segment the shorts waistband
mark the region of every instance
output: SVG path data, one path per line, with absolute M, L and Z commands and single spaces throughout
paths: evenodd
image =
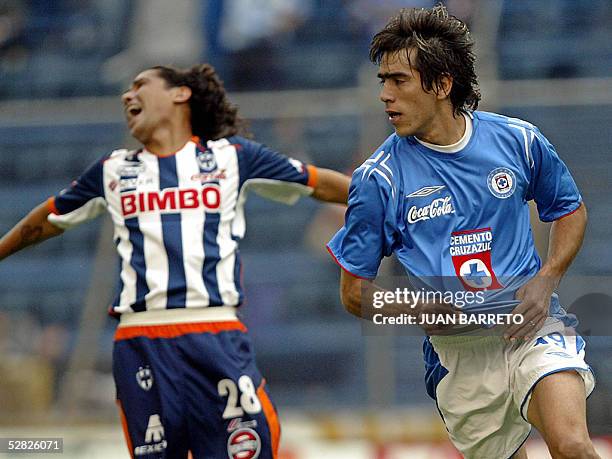
M 459 335 L 441 336 L 436 335 L 429 337 L 431 343 L 437 347 L 444 346 L 473 345 L 484 345 L 504 342 L 503 336 L 463 336 Z
M 216 307 L 194 308 L 161 309 L 159 310 L 151 310 L 133 313 L 125 313 L 120 316 L 120 322 L 118 327 L 147 326 L 176 324 L 185 323 L 218 322 L 238 321 L 237 312 L 237 308 L 232 306 L 220 306 Z
M 501 334 L 495 330 L 480 330 L 471 331 L 470 334 L 446 335 L 434 335 L 429 337 L 431 343 L 437 347 L 444 346 L 477 345 L 488 345 L 496 343 L 509 343 L 509 341 L 505 340 Z M 562 322 L 556 318 L 548 317 L 541 329 L 536 333 L 536 337 L 543 336 L 556 332 L 561 333 L 567 331 Z

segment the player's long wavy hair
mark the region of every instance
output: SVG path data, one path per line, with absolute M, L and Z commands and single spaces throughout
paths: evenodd
M 238 115 L 238 108 L 230 103 L 221 80 L 213 67 L 208 64 L 200 64 L 187 69 L 180 69 L 168 66 L 158 66 L 152 67 L 171 87 L 186 86 L 193 91 L 189 101 L 191 113 L 191 122 L 193 133 L 198 136 L 204 141 L 209 140 L 214 140 L 238 134 L 250 137 L 246 121 Z
M 443 5 L 438 5 L 431 9 L 401 9 L 399 14 L 391 18 L 386 26 L 373 37 L 370 47 L 370 60 L 379 66 L 385 54 L 406 50 L 416 49 L 413 66 L 420 74 L 424 91 L 432 91 L 438 87 L 441 77 L 446 75 L 452 77 L 453 82 L 450 94 L 450 99 L 455 113 L 471 109 L 475 111 L 481 98 L 474 66 L 473 40 L 466 24 L 450 14 Z

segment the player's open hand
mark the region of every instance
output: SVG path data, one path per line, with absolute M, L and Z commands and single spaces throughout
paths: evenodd
M 513 324 L 507 328 L 504 334 L 504 338 L 512 341 L 519 339 L 530 340 L 540 330 L 549 314 L 550 298 L 557 284 L 554 279 L 546 276 L 537 275 L 522 286 L 515 295 L 516 299 L 521 301 L 517 307 L 513 310 L 513 315 L 522 315 L 523 321 L 519 324 Z

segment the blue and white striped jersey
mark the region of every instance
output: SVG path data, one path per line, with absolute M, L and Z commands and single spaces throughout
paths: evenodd
M 286 201 L 295 201 L 300 195 L 311 194 L 317 169 L 277 153 L 258 143 L 237 136 L 209 142 L 204 147 L 196 137 L 174 154 L 161 157 L 144 150 L 116 150 L 97 161 L 67 189 L 49 200 L 50 210 L 49 221 L 62 228 L 69 228 L 97 216 L 107 209 L 114 224 L 114 239 L 121 264 L 118 294 L 111 307 L 111 312 L 119 314 L 151 310 L 240 305 L 243 299 L 240 276 L 241 264 L 238 251 L 238 242 L 245 234 L 244 207 L 247 189 L 254 185 L 267 189 L 276 184 L 284 184 L 282 194 Z

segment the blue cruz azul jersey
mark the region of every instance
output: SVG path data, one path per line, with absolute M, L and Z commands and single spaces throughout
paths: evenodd
M 393 133 L 353 174 L 344 226 L 328 244 L 329 251 L 345 270 L 356 276 L 369 279 L 375 278 L 382 258 L 394 253 L 412 279 L 437 278 L 443 284 L 450 282 L 460 289 L 486 292 L 488 310 L 508 312 L 519 303 L 513 299 L 517 288 L 537 273 L 541 265 L 531 234 L 528 201 L 535 200 L 542 221 L 553 221 L 573 212 L 580 206 L 581 197 L 573 178 L 553 147 L 536 127 L 524 121 L 495 114 L 478 111 L 470 114 L 474 131 L 464 148 L 454 153 L 438 152 L 427 147 L 413 137 L 399 137 Z M 551 314 L 560 313 L 560 307 L 555 295 L 551 304 Z
M 195 138 L 173 155 L 159 157 L 146 151 L 117 150 L 97 161 L 67 189 L 48 201 L 52 211 L 48 219 L 58 227 L 69 228 L 108 211 L 114 224 L 114 238 L 121 265 L 118 294 L 111 311 L 118 314 L 160 309 L 240 305 L 243 299 L 240 277 L 241 265 L 237 243 L 245 234 L 244 206 L 248 189 L 262 185 L 268 190 L 276 184 L 282 184 L 284 197 L 293 200 L 312 191 L 308 181 L 315 176 L 312 167 L 279 154 L 258 143 L 236 136 L 202 144 Z

